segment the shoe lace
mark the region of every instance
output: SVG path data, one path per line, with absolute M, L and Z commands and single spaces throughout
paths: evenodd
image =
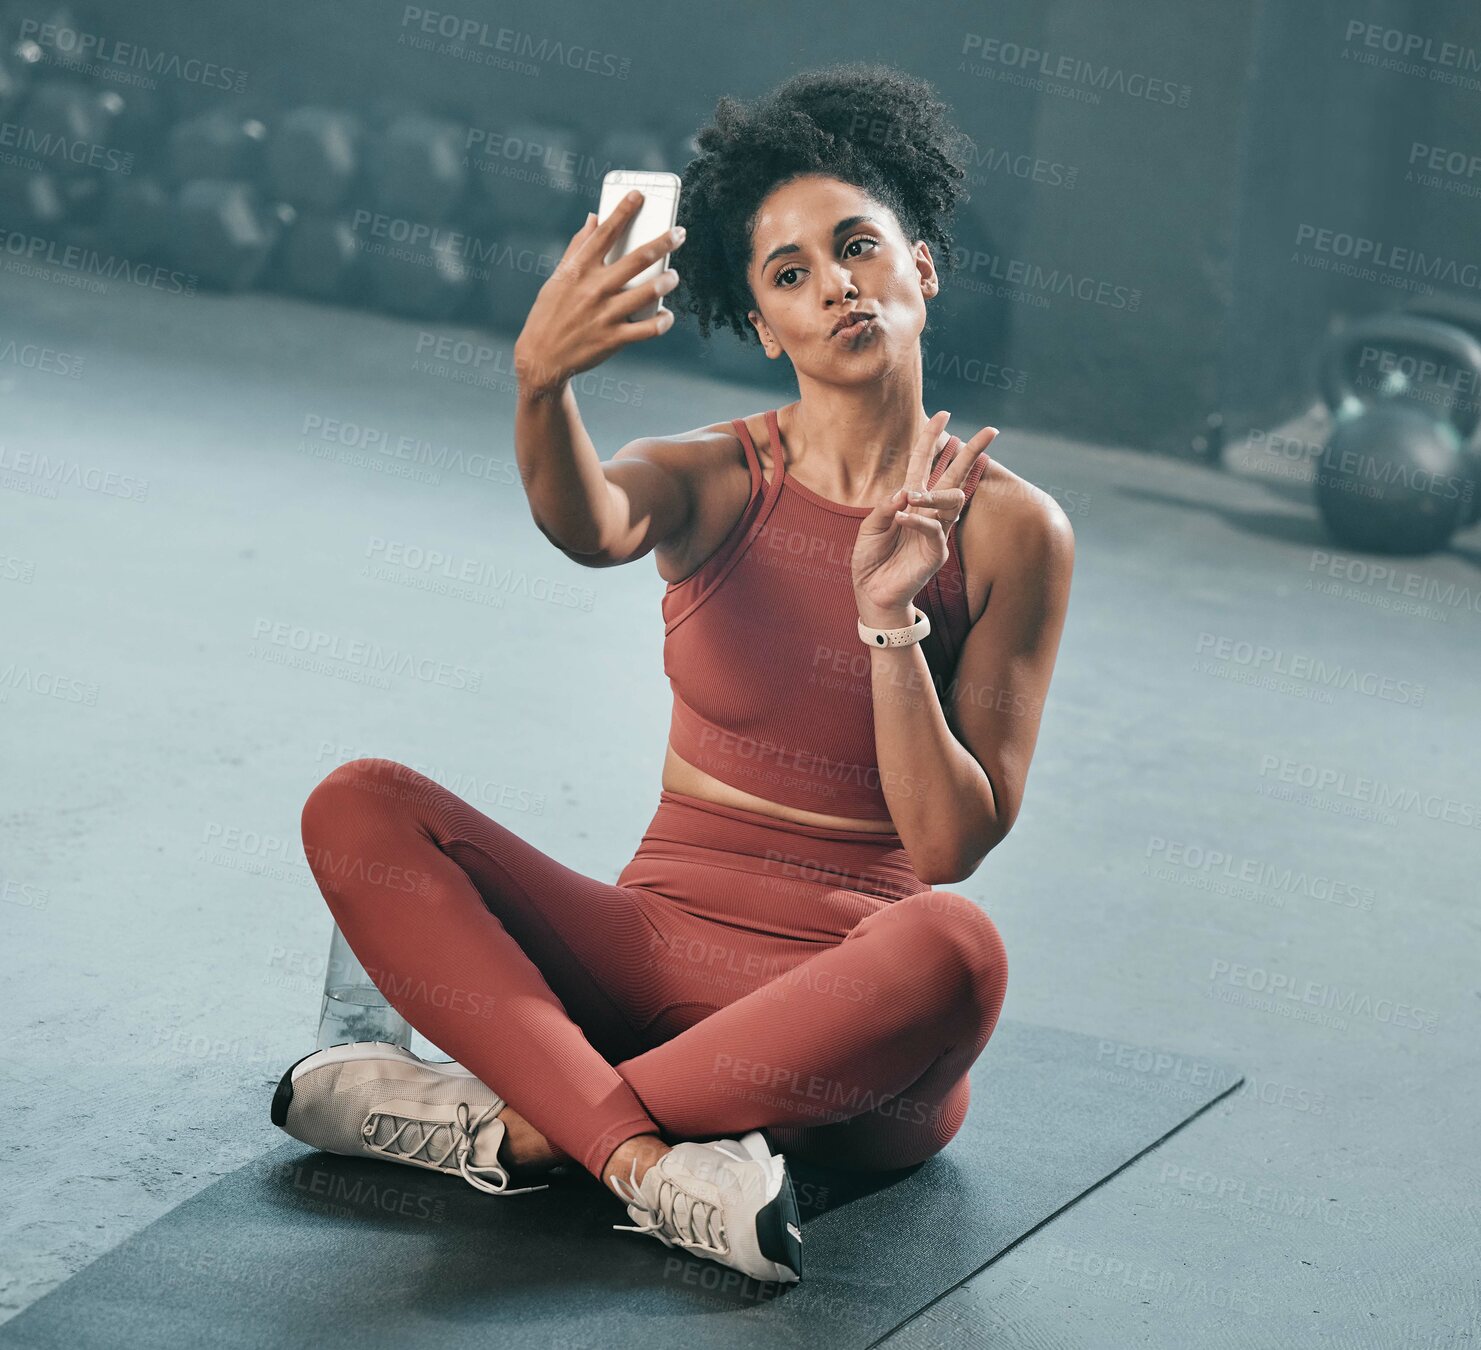
M 729 1255 L 729 1247 L 719 1206 L 691 1195 L 661 1171 L 655 1199 L 651 1204 L 638 1186 L 634 1158 L 630 1171 L 630 1183 L 618 1176 L 609 1177 L 613 1190 L 633 1208 L 641 1210 L 645 1216 L 635 1225 L 613 1224 L 614 1230 L 653 1234 L 670 1246 L 676 1244 L 696 1253 L 713 1256 Z M 678 1201 L 682 1199 L 688 1202 L 681 1211 Z
M 457 1170 L 470 1185 L 487 1193 L 508 1195 L 531 1192 L 549 1188 L 543 1185 L 510 1189 L 510 1175 L 501 1164 L 475 1165 L 471 1163 L 474 1142 L 480 1128 L 503 1109 L 504 1102 L 496 1100 L 473 1122 L 468 1102 L 458 1102 L 454 1122 L 435 1122 L 378 1111 L 368 1113 L 361 1130 L 369 1148 L 397 1160 L 422 1160 L 442 1171 L 452 1170 L 449 1160 L 455 1158 Z M 382 1120 L 390 1121 L 395 1127 L 390 1137 L 378 1143 L 374 1137 Z M 497 1184 L 483 1179 L 483 1173 L 497 1177 Z

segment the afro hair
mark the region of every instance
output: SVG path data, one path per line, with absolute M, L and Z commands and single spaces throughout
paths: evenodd
M 755 219 L 763 200 L 776 186 L 802 174 L 821 173 L 853 184 L 892 210 L 908 239 L 927 241 L 939 272 L 949 269 L 953 212 L 968 195 L 961 185 L 974 143 L 953 124 L 928 82 L 882 64 L 847 63 L 799 73 L 748 106 L 726 94 L 717 101 L 713 122 L 693 137 L 698 153 L 683 170 L 679 220 L 687 232 L 679 262 L 680 282 L 669 304 L 696 317 L 701 335 L 707 339 L 713 329 L 728 325 L 741 340 L 760 340 L 746 316 L 757 305 L 747 278 Z

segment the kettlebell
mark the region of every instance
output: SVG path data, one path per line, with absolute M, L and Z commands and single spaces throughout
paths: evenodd
M 1386 313 L 1357 320 L 1330 338 L 1321 357 L 1320 380 L 1322 396 L 1333 414 L 1333 427 L 1318 464 L 1315 485 L 1318 508 L 1330 533 L 1345 546 L 1380 553 L 1422 555 L 1446 546 L 1455 531 L 1481 517 L 1481 343 L 1464 329 L 1433 319 Z M 1412 374 L 1400 367 L 1381 373 L 1377 389 L 1363 392 L 1352 383 L 1352 355 L 1365 345 L 1414 357 Z M 1474 382 L 1469 394 L 1438 405 L 1427 401 L 1421 375 L 1445 365 L 1472 373 Z

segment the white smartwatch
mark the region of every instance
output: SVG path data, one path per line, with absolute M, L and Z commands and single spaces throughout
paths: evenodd
M 911 608 L 916 616 L 915 622 L 907 627 L 892 629 L 880 629 L 869 627 L 860 619 L 857 626 L 860 638 L 871 647 L 897 647 L 910 645 L 919 642 L 931 632 L 929 616 L 913 604 Z

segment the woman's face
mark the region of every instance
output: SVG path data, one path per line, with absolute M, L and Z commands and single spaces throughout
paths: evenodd
M 786 353 L 798 371 L 836 384 L 875 380 L 883 370 L 919 358 L 919 337 L 926 323 L 926 300 L 940 288 L 927 243 L 907 240 L 893 213 L 858 187 L 822 174 L 808 174 L 778 186 L 765 198 L 757 215 L 747 276 L 758 307 L 748 313 L 770 358 Z M 856 311 L 874 316 L 858 332 L 833 334 L 840 315 Z

